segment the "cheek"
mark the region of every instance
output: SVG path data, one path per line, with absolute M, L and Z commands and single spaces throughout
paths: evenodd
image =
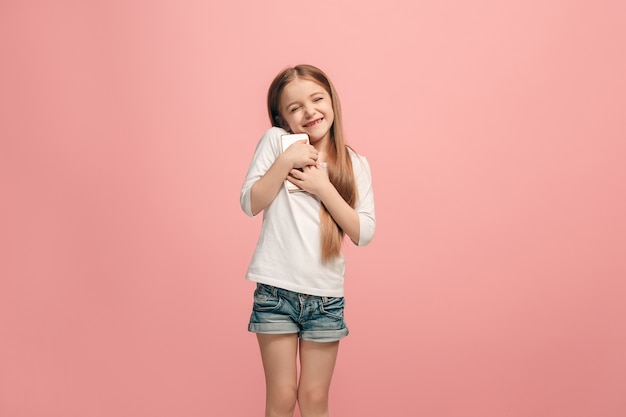
M 285 120 L 286 124 L 293 130 L 299 126 L 299 124 L 297 118 L 293 116 L 288 116 Z
M 324 110 L 327 115 L 327 117 L 331 117 L 334 115 L 334 111 L 332 106 L 329 102 L 328 105 L 326 105 Z
M 326 117 L 330 122 L 334 121 L 334 112 L 331 106 L 326 113 Z

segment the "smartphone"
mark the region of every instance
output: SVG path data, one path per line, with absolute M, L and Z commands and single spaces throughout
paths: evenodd
M 297 134 L 287 134 L 281 135 L 282 149 L 283 152 L 290 146 L 294 143 L 304 140 L 309 144 L 309 136 L 305 133 L 299 133 Z M 299 191 L 303 191 L 302 189 L 285 179 L 285 185 L 288 191 L 291 192 Z
M 281 135 L 282 145 L 282 150 L 283 152 L 290 146 L 294 143 L 299 141 L 306 140 L 306 143 L 309 143 L 309 138 L 307 134 L 305 133 L 299 133 L 297 134 L 287 134 Z

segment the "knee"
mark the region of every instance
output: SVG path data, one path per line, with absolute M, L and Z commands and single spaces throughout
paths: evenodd
M 316 413 L 325 412 L 328 408 L 328 390 L 320 388 L 308 388 L 302 389 L 302 388 L 298 390 L 298 402 L 303 412 L 312 412 Z
M 268 393 L 266 407 L 266 414 L 269 416 L 292 416 L 294 411 L 297 399 L 297 391 L 296 387 L 290 386 L 283 386 L 279 387 L 275 387 Z

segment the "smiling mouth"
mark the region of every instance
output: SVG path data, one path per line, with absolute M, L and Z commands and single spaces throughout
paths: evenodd
M 323 119 L 324 118 L 319 118 L 303 126 L 306 128 L 314 126 L 320 123 Z

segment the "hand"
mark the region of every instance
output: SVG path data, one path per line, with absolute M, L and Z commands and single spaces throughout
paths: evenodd
M 318 151 L 314 147 L 303 140 L 292 144 L 282 153 L 283 157 L 290 161 L 294 170 L 315 164 L 318 158 Z
M 305 191 L 318 196 L 322 193 L 325 188 L 329 186 L 333 186 L 329 179 L 326 169 L 316 162 L 314 165 L 305 166 L 302 170 L 296 169 L 292 169 L 289 174 L 287 180 L 296 185 Z

